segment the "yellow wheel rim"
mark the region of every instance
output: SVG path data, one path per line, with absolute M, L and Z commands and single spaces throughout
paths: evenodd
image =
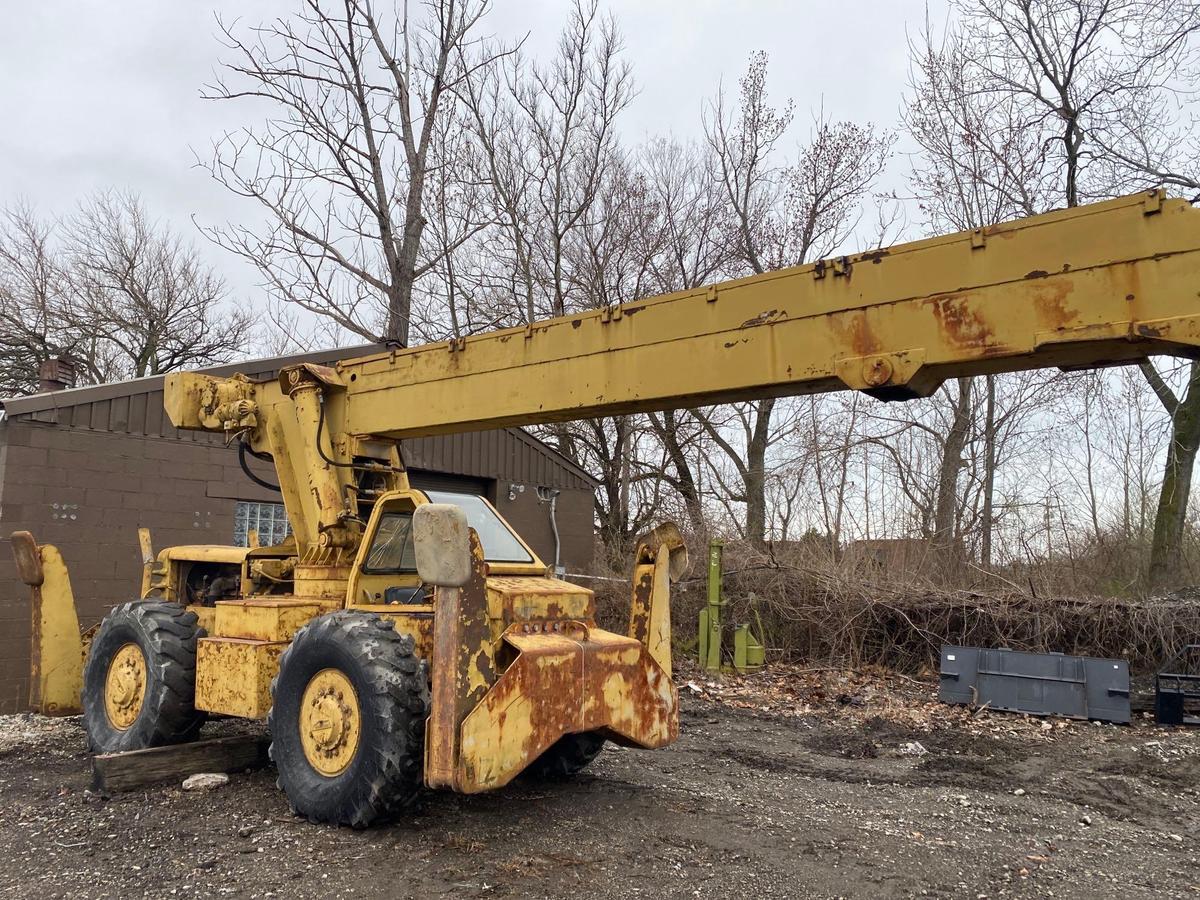
M 361 736 L 361 717 L 356 691 L 347 676 L 338 669 L 328 668 L 317 672 L 309 682 L 303 694 L 299 716 L 300 737 L 305 756 L 314 769 L 324 776 L 333 777 L 345 771 L 355 757 Z
M 106 715 L 113 728 L 122 731 L 128 730 L 138 718 L 144 704 L 147 680 L 147 667 L 145 658 L 137 643 L 130 642 L 121 646 L 111 660 L 107 672 L 104 695 Z

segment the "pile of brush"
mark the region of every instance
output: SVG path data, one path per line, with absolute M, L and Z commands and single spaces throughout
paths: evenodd
M 726 547 L 725 597 L 730 601 L 726 622 L 749 622 L 763 633 L 769 659 L 843 667 L 881 666 L 908 673 L 935 671 L 943 643 L 1128 659 L 1134 672 L 1154 672 L 1185 644 L 1200 641 L 1200 592 L 1180 591 L 1164 598 L 1042 597 L 1000 577 L 980 578 L 987 584 L 963 589 L 945 584 L 947 580 L 856 561 L 823 559 L 811 555 L 782 559 L 734 543 Z M 676 587 L 671 608 L 678 653 L 687 653 L 695 648 L 697 615 L 707 595 L 703 574 L 694 572 Z M 606 573 L 609 579 L 582 582 L 596 590 L 598 615 L 607 627 L 624 632 L 629 610 L 629 585 L 616 573 Z

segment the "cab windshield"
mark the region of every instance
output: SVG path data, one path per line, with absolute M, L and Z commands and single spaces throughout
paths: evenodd
M 505 563 L 532 563 L 533 559 L 530 553 L 486 501 L 478 495 L 446 491 L 426 490 L 425 495 L 434 503 L 452 504 L 461 508 L 466 515 L 470 526 L 477 532 L 487 561 Z
M 533 557 L 484 499 L 476 495 L 455 492 L 430 490 L 424 492 L 430 502 L 452 504 L 462 509 L 466 515 L 470 526 L 478 533 L 486 561 L 501 563 L 533 563 Z M 414 572 L 416 567 L 412 530 L 412 511 L 386 512 L 382 517 L 364 565 L 364 570 L 371 573 Z

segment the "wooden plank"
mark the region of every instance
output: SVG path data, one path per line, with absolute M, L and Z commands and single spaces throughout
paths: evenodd
M 269 737 L 261 735 L 242 735 L 112 754 L 94 755 L 92 790 L 109 794 L 132 790 L 168 780 L 182 781 L 188 775 L 207 772 L 219 773 L 262 767 L 268 764 Z

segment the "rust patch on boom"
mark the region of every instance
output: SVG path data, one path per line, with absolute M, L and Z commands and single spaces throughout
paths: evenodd
M 856 356 L 865 356 L 877 353 L 883 349 L 881 343 L 870 327 L 865 312 L 855 311 L 832 315 L 828 317 L 831 329 L 834 333 L 835 342 L 841 346 L 848 346 Z
M 1075 287 L 1070 279 L 1056 279 L 1038 288 L 1033 297 L 1035 308 L 1046 326 L 1055 329 L 1065 328 L 1075 323 L 1078 317 L 1078 310 L 1067 305 L 1067 298 Z
M 993 338 L 992 326 L 968 301 L 965 297 L 958 295 L 950 295 L 934 298 L 929 301 L 941 333 L 950 343 L 961 348 L 980 348 L 990 343 Z

